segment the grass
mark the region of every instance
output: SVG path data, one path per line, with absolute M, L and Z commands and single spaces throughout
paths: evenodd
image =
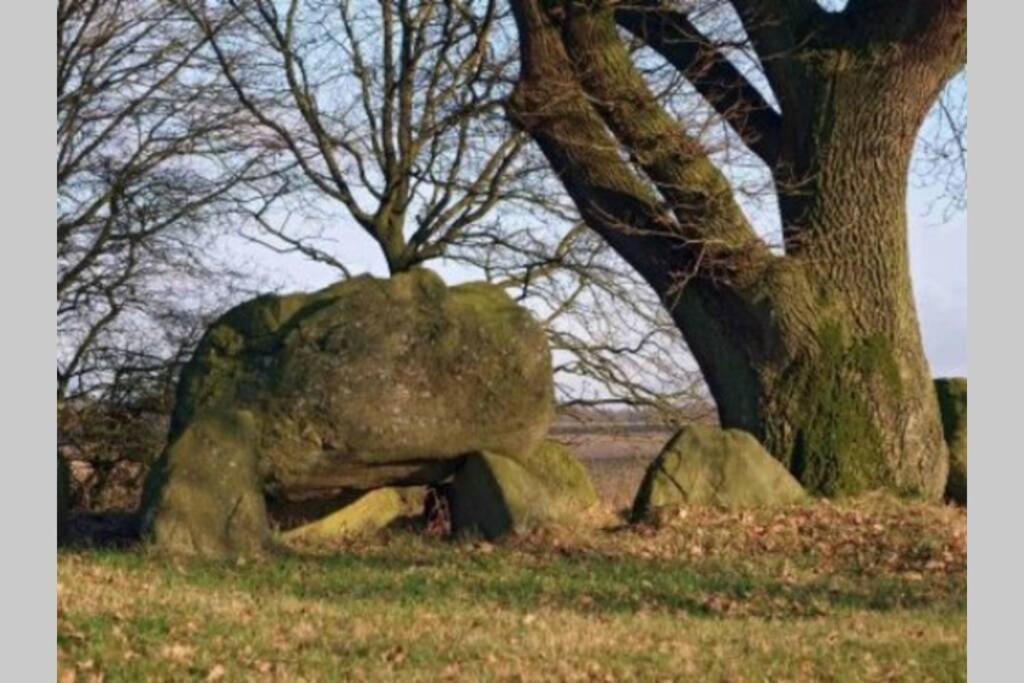
M 58 635 L 60 680 L 432 680 L 957 681 L 966 679 L 966 514 L 960 509 L 867 497 L 841 504 L 818 503 L 774 512 L 729 513 L 697 508 L 666 516 L 655 526 L 626 527 L 607 511 L 575 529 L 550 530 L 499 544 L 432 539 L 407 528 L 334 548 L 301 548 L 299 553 L 239 565 L 165 559 L 140 550 L 66 549 L 58 555 Z

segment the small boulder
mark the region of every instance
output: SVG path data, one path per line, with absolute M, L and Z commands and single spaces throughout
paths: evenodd
M 753 436 L 743 431 L 702 425 L 689 425 L 681 429 L 666 445 L 648 468 L 633 504 L 632 517 L 635 522 L 641 520 L 657 507 L 690 504 L 734 508 L 783 505 L 801 502 L 807 498 L 806 492 L 780 462 L 773 458 Z
M 335 512 L 317 520 L 283 533 L 282 538 L 287 541 L 314 542 L 329 542 L 353 538 L 379 531 L 401 517 L 412 516 L 422 512 L 426 490 L 422 487 L 402 488 L 388 487 L 370 491 L 355 501 Z
M 944 378 L 934 380 L 938 398 L 945 440 L 949 451 L 949 471 L 945 491 L 946 498 L 962 505 L 967 505 L 967 378 Z
M 527 458 L 517 460 L 496 453 L 482 452 L 470 455 L 456 474 L 448 490 L 452 529 L 453 533 L 478 532 L 492 540 L 511 532 L 520 532 L 547 524 L 568 522 L 596 504 L 598 500 L 595 488 L 586 469 L 564 445 L 548 440 Z

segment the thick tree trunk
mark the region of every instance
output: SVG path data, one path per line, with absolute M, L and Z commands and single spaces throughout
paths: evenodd
M 810 77 L 801 115 L 810 118 L 802 139 L 784 149 L 778 177 L 787 255 L 765 272 L 786 270 L 787 276 L 766 283 L 767 328 L 760 334 L 770 342 L 755 345 L 735 326 L 726 329 L 742 352 L 730 363 L 701 362 L 718 406 L 722 423 L 752 431 L 811 490 L 828 495 L 855 493 L 872 488 L 888 488 L 904 494 L 938 498 L 944 489 L 948 462 L 932 380 L 923 347 L 911 284 L 907 235 L 906 192 L 908 167 L 917 129 L 946 78 L 942 69 L 919 64 L 877 66 L 841 60 L 822 63 Z M 675 318 L 700 359 L 700 329 L 707 321 L 691 322 L 692 313 L 681 309 Z
M 786 276 L 790 292 L 767 307 L 766 328 L 743 331 L 723 320 L 721 291 L 693 282 L 671 310 L 712 391 L 723 426 L 741 428 L 756 435 L 810 490 L 827 495 L 854 494 L 871 488 L 888 488 L 904 494 L 938 498 L 945 484 L 947 460 L 932 382 L 923 350 L 908 278 L 901 296 L 881 303 L 871 289 L 874 276 L 869 270 L 857 281 L 840 277 L 840 263 L 820 261 L 812 268 L 793 268 Z M 809 272 L 835 272 L 834 278 Z
M 872 29 L 871 13 L 857 4 L 850 16 L 816 14 L 819 32 L 800 42 L 773 28 L 765 31 L 767 42 L 801 43 L 797 53 L 777 57 L 765 67 L 782 104 L 783 116 L 744 117 L 730 107 L 721 115 L 741 126 L 748 120 L 773 137 L 759 144 L 757 136 L 738 131 L 774 172 L 783 222 L 785 256 L 775 256 L 751 240 L 752 233 L 701 146 L 672 121 L 656 102 L 619 43 L 609 7 L 572 4 L 546 6 L 536 0 L 513 0 L 521 42 L 522 71 L 509 113 L 537 141 L 587 221 L 658 291 L 696 358 L 715 399 L 722 424 L 752 432 L 813 491 L 828 495 L 852 494 L 879 487 L 935 499 L 943 492 L 948 465 L 935 395 L 920 336 L 909 271 L 905 191 L 908 164 L 916 133 L 931 103 L 962 58 L 962 19 L 951 0 L 937 12 L 920 3 L 892 9 L 894 18 Z M 658 28 L 644 38 L 677 66 L 689 59 L 671 33 L 679 22 L 633 18 L 622 25 L 635 32 Z M 701 93 L 732 92 L 727 84 L 695 83 Z M 733 78 L 729 65 L 718 63 L 721 78 Z M 892 29 L 927 37 L 910 39 Z
M 879 487 L 936 499 L 945 485 L 947 464 L 937 406 L 919 333 L 908 281 L 901 297 L 880 303 L 872 289 L 873 272 L 864 272 L 859 282 L 837 277 L 823 281 L 813 275 L 808 278 L 809 296 L 820 298 L 819 307 L 789 313 L 801 322 L 799 330 L 790 329 L 770 355 L 754 356 L 743 345 L 733 364 L 721 363 L 714 367 L 702 362 L 724 426 L 744 428 L 758 436 L 809 489 L 828 495 L 850 494 Z M 814 267 L 839 271 L 841 265 L 822 261 Z M 685 335 L 698 357 L 695 334 Z M 681 328 L 693 326 L 686 313 Z M 786 307 L 781 301 L 774 308 Z
M 815 293 L 819 321 L 813 331 L 817 352 L 796 363 L 784 381 L 768 381 L 768 394 L 804 393 L 804 411 L 795 421 L 799 428 L 787 434 L 770 417 L 765 440 L 780 454 L 789 446 L 791 467 L 807 485 L 829 494 L 882 486 L 935 499 L 941 495 L 949 467 L 932 380 L 924 352 L 911 283 L 907 234 L 906 193 L 908 170 L 916 135 L 928 110 L 955 67 L 946 52 L 926 42 L 886 52 L 843 50 L 817 63 L 807 79 L 811 84 L 803 110 L 809 121 L 800 144 L 784 150 L 782 168 L 799 170 L 794 179 L 778 172 L 787 257 L 800 262 Z M 932 39 L 946 46 L 955 43 L 942 33 Z M 799 180 L 799 190 L 786 189 L 791 180 Z
M 820 328 L 804 349 L 782 368 L 762 368 L 761 436 L 770 451 L 782 459 L 808 489 L 828 495 L 851 494 L 874 488 L 888 488 L 903 494 L 938 498 L 944 489 L 948 466 L 931 378 L 917 333 L 868 332 L 824 314 L 818 318 Z

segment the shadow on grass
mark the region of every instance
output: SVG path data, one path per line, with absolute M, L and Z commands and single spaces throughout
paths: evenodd
M 138 514 L 134 512 L 78 512 L 70 514 L 67 525 L 67 534 L 60 547 L 70 549 L 128 549 L 138 546 L 140 541 Z
M 296 596 L 327 600 L 359 600 L 392 599 L 402 601 L 429 599 L 455 601 L 488 601 L 500 607 L 527 610 L 543 607 L 569 609 L 591 614 L 633 613 L 642 609 L 685 613 L 696 616 L 733 615 L 786 618 L 818 616 L 836 610 L 880 611 L 932 608 L 960 611 L 965 608 L 965 591 L 938 587 L 933 583 L 890 577 L 864 578 L 850 586 L 837 589 L 829 577 L 798 582 L 740 571 L 721 565 L 689 565 L 680 561 L 591 557 L 562 557 L 530 567 L 517 566 L 500 557 L 475 563 L 451 563 L 439 571 L 429 565 L 412 566 L 405 560 L 385 557 L 330 559 L 320 576 L 307 584 L 281 586 Z
M 328 557 L 283 556 L 240 566 L 205 561 L 161 562 L 155 565 L 170 583 L 183 581 L 198 588 L 240 590 L 263 596 L 277 595 L 335 603 L 390 603 L 404 608 L 427 604 L 446 610 L 458 610 L 460 605 L 489 603 L 495 607 L 525 612 L 543 608 L 567 609 L 591 616 L 628 614 L 649 610 L 709 617 L 805 618 L 847 611 L 885 611 L 927 609 L 951 613 L 965 610 L 966 594 L 963 576 L 939 576 L 915 580 L 899 577 L 869 577 L 848 573 L 790 581 L 720 563 L 608 556 L 596 553 L 566 555 L 553 549 L 550 553 L 515 553 L 499 549 L 485 554 L 470 552 L 456 544 L 390 544 L 368 552 L 344 552 Z M 95 554 L 100 561 L 129 568 L 155 562 L 144 553 L 122 552 L 126 546 L 109 545 Z

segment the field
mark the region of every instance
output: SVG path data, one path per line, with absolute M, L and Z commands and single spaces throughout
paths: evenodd
M 834 504 L 822 502 L 778 511 L 730 512 L 693 508 L 644 526 L 626 526 L 621 519 L 646 463 L 665 439 L 661 434 L 636 434 L 625 437 L 583 434 L 564 437 L 585 456 L 605 503 L 578 528 L 550 530 L 494 545 L 475 539 L 452 541 L 427 537 L 413 523 L 358 542 L 236 565 L 166 560 L 136 548 L 80 548 L 60 551 L 58 562 L 58 635 L 60 676 L 62 681 L 114 680 L 432 680 L 957 681 L 966 679 L 966 514 L 962 509 L 870 496 Z

